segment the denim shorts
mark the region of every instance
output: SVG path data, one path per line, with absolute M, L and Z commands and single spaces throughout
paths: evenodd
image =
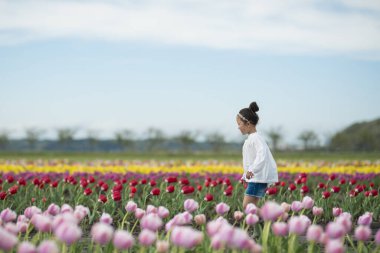
M 249 182 L 246 189 L 245 194 L 246 195 L 254 197 L 261 198 L 265 196 L 267 185 L 267 183 L 261 183 L 253 182 Z

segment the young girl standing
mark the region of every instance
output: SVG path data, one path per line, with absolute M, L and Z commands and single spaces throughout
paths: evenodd
M 244 143 L 242 152 L 244 172 L 242 179 L 248 184 L 245 193 L 243 204 L 243 211 L 250 202 L 256 205 L 260 198 L 264 197 L 267 186 L 278 181 L 277 165 L 266 142 L 262 136 L 257 132 L 256 128 L 259 118 L 257 114 L 259 108 L 256 102 L 252 102 L 248 108 L 244 108 L 240 110 L 236 118 L 239 129 L 243 135 L 248 135 L 248 136 Z

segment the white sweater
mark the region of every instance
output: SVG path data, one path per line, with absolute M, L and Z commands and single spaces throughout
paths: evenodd
M 247 138 L 244 143 L 242 151 L 244 172 L 242 179 L 243 179 L 247 182 L 273 183 L 278 182 L 278 178 L 277 167 L 276 163 L 268 146 L 264 139 L 259 133 L 255 132 L 256 133 L 249 134 Z M 253 172 L 254 176 L 250 179 L 245 178 L 248 171 Z

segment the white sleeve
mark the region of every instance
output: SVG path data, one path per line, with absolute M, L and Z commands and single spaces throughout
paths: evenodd
M 249 171 L 253 172 L 255 174 L 259 172 L 264 169 L 265 165 L 265 148 L 261 141 L 256 140 L 254 141 L 253 142 L 253 146 L 254 144 L 257 154 L 256 152 L 256 157 L 253 163 L 254 164 L 250 164 L 248 170 Z

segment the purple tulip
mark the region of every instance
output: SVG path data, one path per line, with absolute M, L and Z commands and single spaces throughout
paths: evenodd
M 31 206 L 31 207 L 26 208 L 24 212 L 24 215 L 29 219 L 31 219 L 34 214 L 42 214 L 42 213 L 41 209 L 35 206 Z
M 57 205 L 53 203 L 52 204 L 51 203 L 47 209 L 47 211 L 49 214 L 54 216 L 60 213 L 60 207 Z
M 3 220 L 1 221 L 8 222 L 16 220 L 17 216 L 17 214 L 15 212 L 8 208 L 4 209 L 0 214 L 0 219 L 1 219 Z
M 358 225 L 361 225 L 370 226 L 370 225 L 372 222 L 373 213 L 367 212 L 365 214 L 359 217 L 358 221 Z

